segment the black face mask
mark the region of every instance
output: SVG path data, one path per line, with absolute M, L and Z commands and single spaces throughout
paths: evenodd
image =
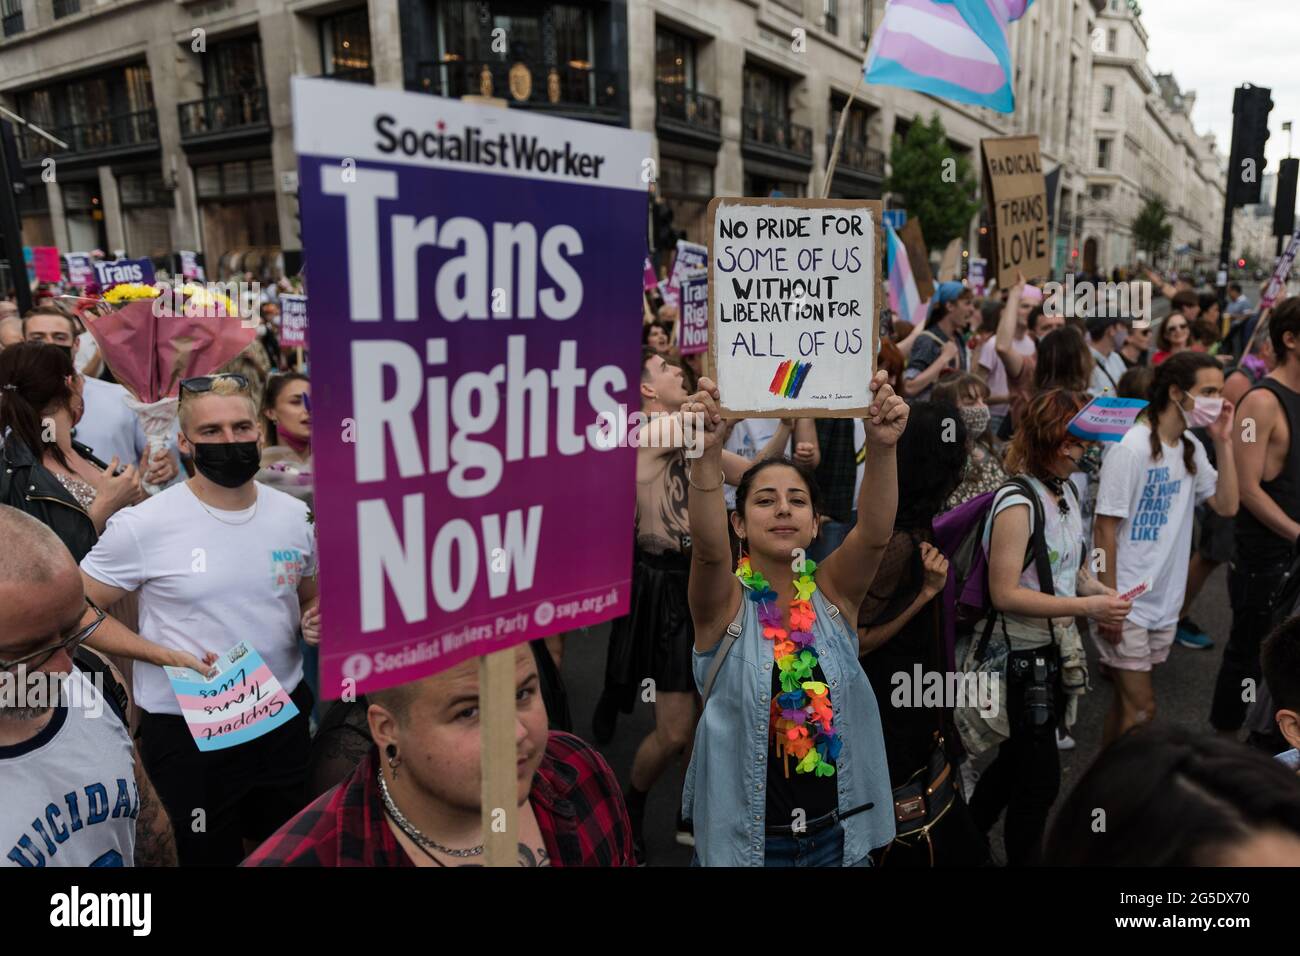
M 241 442 L 222 442 L 192 443 L 194 464 L 198 471 L 207 479 L 226 488 L 238 488 L 254 477 L 260 466 L 260 454 L 257 441 Z

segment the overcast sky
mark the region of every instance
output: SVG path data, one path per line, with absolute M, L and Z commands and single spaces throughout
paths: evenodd
M 1296 67 L 1300 49 L 1300 0 L 1140 0 L 1143 24 L 1149 35 L 1149 65 L 1155 73 L 1172 72 L 1180 87 L 1198 93 L 1192 117 L 1196 130 L 1215 132 L 1221 153 L 1226 157 L 1231 145 L 1233 89 L 1246 82 L 1270 88 L 1274 106 L 1270 116 L 1266 172 L 1276 173 L 1279 161 L 1287 156 L 1288 134 L 1281 130 L 1283 121 L 1296 121 L 1295 133 L 1300 134 L 1300 68 Z

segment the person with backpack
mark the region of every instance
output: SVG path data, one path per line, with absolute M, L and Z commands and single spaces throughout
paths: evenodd
M 908 406 L 886 383 L 884 370 L 875 373 L 865 429 L 868 449 L 856 524 L 820 566 L 805 557 L 818 529 L 820 498 L 817 483 L 805 466 L 784 458 L 764 458 L 746 471 L 738 487 L 732 524 L 746 552 L 734 572 L 726 525 L 718 389 L 707 377 L 684 411 L 705 416 L 704 450 L 689 469 L 689 518 L 693 539 L 688 598 L 695 632 L 693 672 L 703 703 L 684 789 L 683 816 L 694 820 L 696 861 L 703 866 L 869 866 L 869 854 L 895 837 L 893 805 L 879 711 L 872 687 L 858 662 L 859 640 L 853 625 L 892 533 L 898 498 L 896 446 L 908 422 Z
M 7 546 L 0 551 L 0 673 L 10 690 L 19 682 L 29 693 L 45 681 L 42 700 L 11 700 L 9 691 L 0 691 L 0 852 L 0 865 L 25 867 L 176 866 L 176 839 L 167 813 L 156 794 L 129 731 L 129 700 L 122 682 L 105 660 L 82 646 L 106 616 L 86 599 L 76 562 L 56 534 L 36 518 L 0 504 L 0 537 Z
M 966 429 L 955 405 L 935 402 L 913 403 L 907 428 L 897 446 L 899 502 L 893 533 L 857 616 L 860 660 L 879 702 L 891 782 L 897 836 L 877 857 L 880 865 L 909 867 L 982 865 L 988 858 L 987 838 L 973 822 L 958 786 L 957 767 L 965 756 L 953 719 L 953 699 L 930 700 L 922 694 L 928 683 L 950 672 L 941 596 L 948 578 L 948 561 L 934 545 L 933 519 L 962 478 L 966 462 Z M 983 382 L 965 375 L 983 389 Z
M 1153 720 L 1156 708 L 1151 670 L 1166 660 L 1175 637 L 1192 548 L 1193 509 L 1203 503 L 1225 519 L 1236 514 L 1239 499 L 1231 438 L 1234 407 L 1222 398 L 1223 374 L 1215 358 L 1203 353 L 1187 351 L 1176 354 L 1157 368 L 1145 415 L 1106 456 L 1101 471 L 1094 544 L 1100 553 L 1099 578 L 1122 594 L 1144 584 L 1147 590 L 1135 597 L 1132 612 L 1124 622 L 1102 624 L 1094 638 L 1099 654 L 1113 675 L 1115 690 L 1102 739 L 1106 745 L 1135 725 Z M 1193 427 L 1206 427 L 1215 449 L 1218 471 L 1210 462 L 1201 441 L 1188 430 Z
M 963 338 L 972 319 L 977 315 L 973 302 L 973 293 L 959 282 L 950 281 L 939 284 L 931 301 L 924 329 L 915 340 L 910 352 L 908 365 L 904 372 L 903 393 L 910 401 L 927 400 L 931 387 L 948 371 L 967 371 L 969 358 Z
M 989 726 L 1006 735 L 996 757 L 980 777 L 969 805 L 976 822 L 986 833 L 1006 809 L 1004 835 L 1007 864 L 1015 866 L 1037 863 L 1048 815 L 1060 787 L 1060 767 L 1055 731 L 1068 710 L 1063 670 L 1070 671 L 1070 688 L 1077 691 L 1087 682 L 1081 641 L 1074 618 L 1081 616 L 1118 625 L 1133 607 L 1095 579 L 1083 564 L 1084 543 L 1079 498 L 1071 480 L 1088 442 L 1068 432 L 1068 425 L 1089 400 L 1085 393 L 1052 388 L 1032 399 L 1020 421 L 1006 457 L 1007 470 L 1015 477 L 992 496 L 982 534 L 991 611 L 972 646 L 973 659 L 992 666 L 1002 692 L 1003 719 Z

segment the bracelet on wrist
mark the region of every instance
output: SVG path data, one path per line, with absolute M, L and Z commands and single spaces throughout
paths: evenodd
M 687 469 L 688 482 L 691 487 L 702 492 L 711 492 L 721 489 L 724 479 L 720 472 L 717 484 L 709 487 L 702 486 L 695 483 L 693 477 L 693 469 Z

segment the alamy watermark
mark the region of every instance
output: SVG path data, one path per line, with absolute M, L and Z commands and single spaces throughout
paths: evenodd
M 87 717 L 96 718 L 102 715 L 104 704 L 104 688 L 102 675 L 98 673 L 82 674 L 83 680 L 71 680 L 72 673 L 28 669 L 20 663 L 12 670 L 0 671 L 0 717 L 19 720 L 37 718 L 53 707 L 62 705 L 71 708 L 85 709 Z
M 1042 286 L 1044 313 L 1069 318 L 1113 317 L 1132 321 L 1133 328 L 1144 329 L 1150 326 L 1153 293 L 1152 285 L 1149 281 L 1106 282 L 1076 281 L 1073 274 L 1068 274 L 1064 283 L 1049 280 Z
M 890 705 L 897 708 L 936 708 L 951 709 L 965 707 L 976 708 L 985 719 L 996 717 L 1000 710 L 1000 697 L 998 693 L 999 674 L 983 671 L 967 672 L 945 671 L 927 671 L 917 662 L 911 671 L 898 671 L 891 675 Z
M 694 459 L 702 456 L 705 430 L 705 422 L 703 413 L 629 411 L 625 405 L 619 404 L 617 410 L 600 412 L 597 417 L 594 441 L 596 447 L 605 450 L 621 447 L 683 448 L 685 457 Z

